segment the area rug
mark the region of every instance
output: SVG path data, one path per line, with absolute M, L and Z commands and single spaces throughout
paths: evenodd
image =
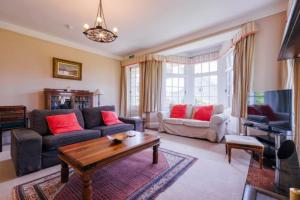
M 110 165 L 96 171 L 92 178 L 93 196 L 93 200 L 114 200 L 153 199 L 156 197 L 167 188 L 194 163 L 197 159 L 187 155 L 160 148 L 159 151 L 159 159 L 158 164 L 152 164 L 152 151 L 146 150 L 115 162 Z M 72 172 L 67 184 L 60 184 L 60 172 L 55 173 L 27 183 L 14 187 L 13 192 L 13 199 L 18 200 L 78 200 L 82 199 L 82 183 L 79 176 L 75 173 Z
M 271 168 L 265 165 L 264 165 L 263 169 L 260 169 L 259 162 L 252 158 L 250 162 L 250 164 L 247 177 L 247 184 L 254 186 L 258 188 L 273 192 L 275 192 L 276 191 L 274 185 L 275 172 L 274 169 Z

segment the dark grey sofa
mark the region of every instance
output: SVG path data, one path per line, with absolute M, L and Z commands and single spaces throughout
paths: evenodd
M 93 139 L 112 134 L 125 131 L 132 130 L 143 131 L 143 125 L 141 120 L 128 118 L 118 118 L 125 123 L 109 126 L 105 126 L 102 118 L 100 114 L 102 110 L 111 111 L 115 110 L 114 106 L 103 106 L 101 107 L 84 109 L 83 111 L 73 109 L 53 110 L 54 111 L 46 110 L 33 110 L 30 114 L 30 129 L 16 129 L 12 131 L 11 144 L 11 155 L 16 171 L 17 176 L 19 176 L 58 164 L 59 164 L 59 160 L 57 156 L 57 151 L 59 147 L 75 143 Z M 81 131 L 74 131 L 66 134 L 52 135 L 49 130 L 46 119 L 46 116 L 52 115 L 74 113 L 75 113 L 79 124 L 85 129 Z

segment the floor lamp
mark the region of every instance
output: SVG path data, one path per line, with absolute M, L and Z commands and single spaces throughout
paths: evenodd
M 100 96 L 104 94 L 104 93 L 101 92 L 100 89 L 96 89 L 95 93 L 94 93 L 96 97 L 97 95 L 98 101 L 98 105 L 96 106 L 100 107 L 101 103 L 100 102 Z

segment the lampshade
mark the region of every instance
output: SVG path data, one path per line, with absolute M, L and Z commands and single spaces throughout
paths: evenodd
M 98 88 L 97 88 L 94 93 L 96 95 L 103 95 L 104 93 Z

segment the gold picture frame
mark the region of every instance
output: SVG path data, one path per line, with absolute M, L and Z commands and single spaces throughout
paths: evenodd
M 53 60 L 53 77 L 56 78 L 66 79 L 77 80 L 82 80 L 82 63 L 77 62 L 73 61 L 66 60 L 54 57 Z

